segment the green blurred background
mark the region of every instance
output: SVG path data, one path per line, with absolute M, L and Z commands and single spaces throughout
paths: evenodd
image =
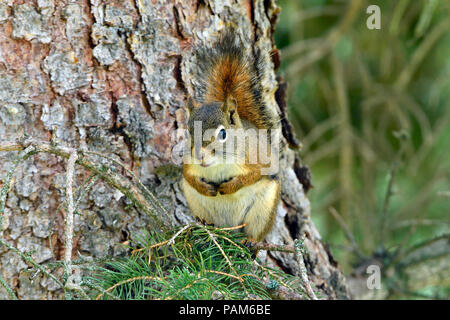
M 419 1 L 415 0 L 382 1 L 280 0 L 281 13 L 275 36 L 277 47 L 281 50 L 282 64 L 279 73 L 288 83 L 289 116 L 303 145 L 300 154 L 304 164 L 311 168 L 313 188 L 308 194 L 312 204 L 312 217 L 347 277 L 352 290 L 357 298 L 450 298 L 450 242 L 449 238 L 450 204 L 450 1 L 444 0 Z M 382 290 L 363 290 L 366 277 L 366 265 L 379 264 L 382 272 Z M 381 8 L 381 30 L 369 30 L 366 24 L 370 14 L 366 13 L 367 6 L 375 4 Z

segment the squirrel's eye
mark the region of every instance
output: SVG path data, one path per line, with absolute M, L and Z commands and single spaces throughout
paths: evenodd
M 227 137 L 227 133 L 224 127 L 222 126 L 220 126 L 217 131 L 217 132 L 216 136 L 220 143 L 221 141 L 222 143 L 226 141 Z

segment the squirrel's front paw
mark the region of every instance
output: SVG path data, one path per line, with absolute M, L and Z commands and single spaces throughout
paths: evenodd
M 202 194 L 208 196 L 216 196 L 218 191 L 216 186 L 212 184 L 208 183 L 203 179 L 200 179 L 200 190 L 197 190 Z
M 235 178 L 233 178 L 228 181 L 221 184 L 220 185 L 217 190 L 218 190 L 219 194 L 230 194 L 235 192 L 238 190 L 236 180 L 235 182 Z

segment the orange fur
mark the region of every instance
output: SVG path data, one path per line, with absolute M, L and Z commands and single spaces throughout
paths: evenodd
M 252 92 L 252 73 L 248 64 L 242 61 L 238 58 L 231 55 L 225 55 L 219 59 L 210 72 L 208 80 L 208 86 L 205 97 L 205 102 L 224 102 L 231 96 L 236 100 L 238 107 L 238 113 L 240 117 L 253 123 L 258 128 L 265 128 L 265 124 L 261 116 Z

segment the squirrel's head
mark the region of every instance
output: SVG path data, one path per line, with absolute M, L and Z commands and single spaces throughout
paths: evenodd
M 224 152 L 224 145 L 230 135 L 231 129 L 236 129 L 243 128 L 237 110 L 236 99 L 230 98 L 223 102 L 211 102 L 198 106 L 194 106 L 193 100 L 189 99 L 189 108 L 190 114 L 189 116 L 188 127 L 191 138 L 191 154 L 200 162 L 202 166 L 207 167 L 216 164 L 223 163 L 224 156 L 226 152 Z

